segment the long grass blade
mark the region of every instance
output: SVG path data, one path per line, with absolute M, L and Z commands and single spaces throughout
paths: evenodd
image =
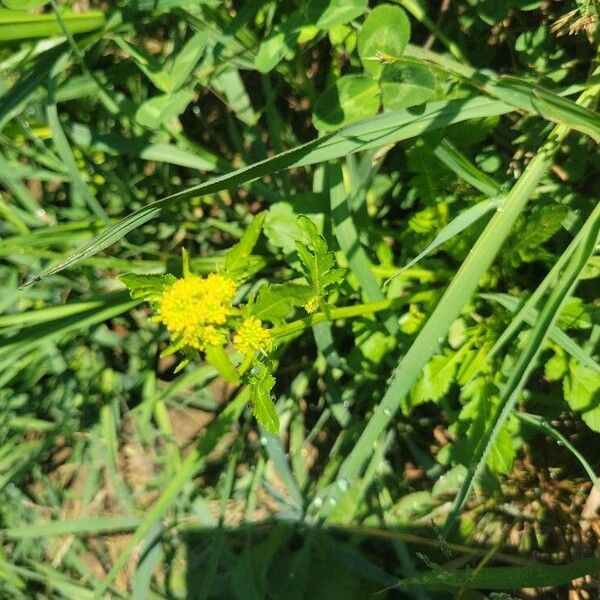
M 567 266 L 563 275 L 540 312 L 526 344 L 501 391 L 493 426 L 484 434 L 473 453 L 467 474 L 454 502 L 453 507 L 444 527 L 444 533 L 448 534 L 485 466 L 487 457 L 493 446 L 499 433 L 506 422 L 517 401 L 529 375 L 535 366 L 544 341 L 548 335 L 550 328 L 556 319 L 565 303 L 574 290 L 581 272 L 595 248 L 600 230 L 600 216 L 591 215 L 584 227 L 587 233 Z
M 503 114 L 512 110 L 504 103 L 483 98 L 474 98 L 431 103 L 419 114 L 415 115 L 414 111 L 402 110 L 384 114 L 377 117 L 348 126 L 335 133 L 318 139 L 260 162 L 213 179 L 201 184 L 148 204 L 117 223 L 109 227 L 96 238 L 63 261 L 43 271 L 26 283 L 25 287 L 77 263 L 118 241 L 131 231 L 160 216 L 163 210 L 193 197 L 215 193 L 227 188 L 234 188 L 265 175 L 284 169 L 309 165 L 370 148 L 383 146 L 458 122 L 474 118 Z

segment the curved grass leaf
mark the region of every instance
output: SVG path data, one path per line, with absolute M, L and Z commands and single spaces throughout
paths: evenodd
M 481 277 L 491 265 L 502 245 L 509 235 L 514 224 L 551 164 L 554 154 L 569 131 L 567 127 L 557 126 L 513 187 L 476 242 L 448 287 L 431 315 L 398 365 L 382 400 L 375 409 L 358 441 L 340 468 L 339 477 L 351 481 L 359 476 L 374 444 L 389 425 L 398 409 L 404 405 L 408 394 L 425 366 L 444 340 L 450 327 L 474 292 Z M 337 488 L 330 492 L 332 503 L 337 503 L 343 493 Z M 323 505 L 319 518 L 326 518 L 330 510 L 331 501 Z
M 464 64 L 426 49 L 408 44 L 403 56 L 397 55 L 395 60 L 428 66 L 450 76 L 458 76 L 478 89 L 516 108 L 532 113 L 590 136 L 597 144 L 600 140 L 600 116 L 592 110 L 565 98 L 541 86 L 513 77 L 484 74 Z
M 420 253 L 413 259 L 404 266 L 395 274 L 386 281 L 386 284 L 393 279 L 409 269 L 444 243 L 461 232 L 489 212 L 498 208 L 504 200 L 503 198 L 496 198 L 483 201 L 465 210 L 442 229 L 430 244 Z
M 450 531 L 484 467 L 489 453 L 515 405 L 541 351 L 542 345 L 566 301 L 572 293 L 587 261 L 594 251 L 600 231 L 600 217 L 592 214 L 584 227 L 586 231 L 585 236 L 566 268 L 562 277 L 555 287 L 540 313 L 530 334 L 525 347 L 520 354 L 500 394 L 500 399 L 493 422 L 493 426 L 484 433 L 473 454 L 466 477 L 458 493 L 444 528 L 446 534 Z
M 213 179 L 201 184 L 148 204 L 108 228 L 93 240 L 66 259 L 47 269 L 26 283 L 25 287 L 77 263 L 117 242 L 131 231 L 153 219 L 159 217 L 164 209 L 194 197 L 215 193 L 224 189 L 233 188 L 268 174 L 293 167 L 305 166 L 347 155 L 358 151 L 390 144 L 459 122 L 474 118 L 503 114 L 512 110 L 504 103 L 484 98 L 472 98 L 430 103 L 419 110 L 406 109 L 381 115 L 346 127 L 338 132 L 318 139 L 265 160 Z
M 554 438 L 557 442 L 565 447 L 575 456 L 587 473 L 594 486 L 600 491 L 600 480 L 590 464 L 571 442 L 555 428 L 545 419 L 539 416 L 518 411 L 513 411 L 513 415 L 529 425 L 534 427 Z
M 582 364 L 589 367 L 600 374 L 600 365 L 575 342 L 556 325 L 551 325 L 549 332 L 549 338 L 563 348 L 565 351 Z M 482 298 L 497 302 L 510 311 L 514 313 L 518 311 L 520 303 L 518 299 L 508 294 L 489 294 L 478 294 Z M 538 311 L 533 308 L 528 307 L 524 315 L 525 321 L 531 326 L 533 326 L 538 317 Z

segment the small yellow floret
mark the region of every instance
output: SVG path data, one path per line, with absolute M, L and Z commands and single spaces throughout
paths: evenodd
M 227 331 L 216 326 L 225 324 L 228 316 L 231 312 L 231 305 L 235 292 L 235 284 L 233 280 L 217 274 L 212 274 L 205 278 L 192 275 L 176 280 L 174 284 L 164 291 L 161 298 L 159 313 L 160 319 L 168 329 L 174 340 L 186 346 L 200 350 L 204 350 L 207 345 L 221 345 L 227 341 Z
M 304 305 L 305 310 L 309 313 L 312 313 L 316 311 L 319 306 L 319 297 L 315 295 L 315 296 L 311 297 Z
M 233 340 L 235 345 L 242 354 L 248 355 L 259 350 L 264 350 L 267 343 L 272 337 L 270 331 L 263 328 L 260 320 L 256 317 L 249 317 L 244 320 L 237 330 Z

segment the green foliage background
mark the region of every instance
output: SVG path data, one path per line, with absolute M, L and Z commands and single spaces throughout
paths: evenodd
M 0 598 L 366 598 L 379 591 L 391 598 L 497 597 L 496 591 L 550 587 L 549 597 L 564 598 L 570 581 L 600 570 L 592 491 L 600 463 L 600 390 L 597 245 L 599 229 L 598 2 L 563 2 L 467 0 L 454 3 L 315 0 L 311 2 L 139 0 L 111 3 L 2 0 L 0 25 Z M 237 302 L 273 327 L 274 349 L 232 372 L 233 352 L 194 357 L 177 373 L 178 357 L 165 355 L 169 336 L 151 317 L 163 287 L 182 275 L 181 248 L 187 249 L 193 273 L 226 272 L 240 281 Z M 582 584 L 593 596 L 598 584 L 590 577 Z

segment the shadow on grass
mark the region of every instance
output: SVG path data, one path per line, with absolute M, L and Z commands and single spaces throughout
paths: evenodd
M 300 600 L 305 599 L 355 599 L 376 597 L 385 599 L 406 598 L 450 598 L 449 595 L 426 596 L 415 589 L 389 589 L 403 573 L 398 572 L 399 560 L 390 541 L 334 530 L 325 530 L 295 523 L 279 522 L 267 522 L 260 524 L 243 526 L 231 529 L 225 527 L 188 529 L 181 534 L 187 550 L 187 568 L 185 576 L 185 599 L 209 598 L 272 599 Z M 182 574 L 170 573 L 181 582 Z M 181 593 L 174 593 L 173 597 L 181 598 Z

